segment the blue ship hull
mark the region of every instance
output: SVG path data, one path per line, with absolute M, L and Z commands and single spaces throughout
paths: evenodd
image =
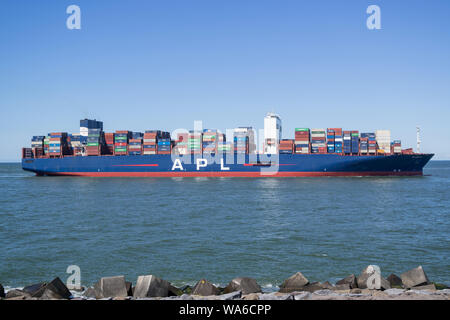
M 170 155 L 129 156 L 83 156 L 75 157 L 23 159 L 22 166 L 24 170 L 33 172 L 39 175 L 47 175 L 108 177 L 266 177 L 350 176 L 386 176 L 423 175 L 423 168 L 434 155 L 430 154 L 408 154 L 383 156 L 348 156 L 333 154 L 300 154 L 258 155 L 229 154 L 227 155 L 188 155 L 177 158 Z

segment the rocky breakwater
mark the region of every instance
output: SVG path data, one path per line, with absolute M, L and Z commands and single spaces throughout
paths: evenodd
M 134 287 L 131 282 L 127 282 L 124 276 L 104 277 L 88 289 L 80 288 L 80 292 L 70 291 L 58 277 L 48 283 L 38 283 L 19 289 L 13 289 L 6 292 L 0 284 L 0 299 L 13 300 L 58 300 L 62 299 L 81 300 L 450 300 L 450 289 L 446 286 L 430 282 L 421 266 L 405 272 L 399 276 L 392 274 L 385 278 L 380 274 L 378 267 L 370 265 L 363 270 L 358 276 L 351 274 L 333 284 L 329 282 L 311 282 L 300 272 L 295 273 L 281 284 L 278 292 L 263 292 L 259 284 L 254 279 L 242 277 L 233 279 L 225 288 L 218 287 L 206 279 L 199 280 L 194 287 L 186 286 L 179 289 L 167 281 L 152 275 L 139 276 Z

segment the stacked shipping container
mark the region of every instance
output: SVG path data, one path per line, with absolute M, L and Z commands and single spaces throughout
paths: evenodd
M 188 145 L 189 133 L 178 133 L 173 150 L 174 153 L 180 155 L 184 155 L 188 154 Z
M 125 130 L 120 130 L 116 132 L 114 136 L 114 154 L 117 155 L 127 155 L 128 153 L 128 143 L 131 135 L 129 131 Z
M 44 142 L 45 136 L 33 136 L 32 139 L 31 148 L 32 146 L 32 152 L 34 156 L 34 157 L 38 158 L 39 157 L 43 157 L 44 155 Z
M 310 152 L 310 130 L 307 128 L 296 128 L 295 131 L 295 153 L 301 154 L 299 153 L 305 154 Z
M 335 132 L 334 130 L 329 128 L 328 130 L 327 128 L 327 152 L 330 153 L 335 153 Z
M 203 131 L 202 144 L 202 152 L 205 154 L 213 154 L 217 153 L 218 138 L 218 134 L 217 130 L 211 129 L 204 129 Z
M 233 149 L 232 144 L 231 142 L 228 142 L 227 143 L 225 134 L 221 133 L 218 133 L 217 146 L 217 152 L 220 153 L 231 153 L 232 149 Z
M 22 148 L 22 158 L 32 158 L 34 157 L 33 153 L 32 148 Z
M 359 131 L 343 131 L 343 153 L 346 154 L 358 154 L 359 152 Z
M 142 155 L 142 147 L 143 137 L 142 133 L 138 133 L 134 132 L 133 131 L 131 139 L 129 141 L 128 150 L 128 154 L 131 155 Z
M 158 138 L 157 154 L 171 154 L 172 147 L 170 135 L 166 135 L 169 133 L 163 132 L 161 138 Z
M 188 144 L 188 151 L 192 154 L 201 154 L 202 152 L 202 133 L 197 131 L 191 130 L 189 131 Z
M 148 130 L 144 132 L 143 147 L 143 154 L 146 155 L 152 155 L 156 154 L 157 148 L 157 139 L 159 134 L 160 136 L 160 131 L 158 130 Z
M 280 141 L 279 148 L 279 153 L 282 154 L 292 154 L 294 151 L 294 141 L 296 140 L 288 139 L 283 139 Z
M 114 133 L 104 133 L 105 143 L 105 154 L 109 155 L 113 155 L 114 153 Z
M 72 151 L 71 154 L 75 156 L 82 156 L 83 154 L 83 144 L 82 142 L 84 137 L 79 134 L 73 134 L 69 135 L 70 146 Z
M 401 142 L 400 140 L 396 140 L 392 142 L 392 148 L 391 146 L 392 153 L 397 154 L 403 153 L 402 152 Z
M 376 136 L 375 133 L 365 133 L 361 134 L 361 137 L 367 139 L 367 153 L 370 154 L 376 154 L 377 148 Z
M 352 131 L 351 134 L 351 153 L 354 154 L 359 154 L 359 131 Z
M 55 133 L 51 133 L 50 135 L 49 148 L 49 156 L 52 157 L 59 157 L 63 156 L 66 151 L 67 153 L 67 133 L 63 132 L 59 132 Z
M 245 153 L 243 154 L 248 154 L 249 152 L 249 138 L 246 132 L 237 131 L 237 133 L 235 130 L 233 139 L 234 145 L 234 152 L 240 154 Z
M 247 154 L 256 152 L 256 148 L 255 137 L 254 131 L 252 127 L 239 127 L 234 130 L 233 136 L 234 150 L 235 153 L 243 153 Z
M 363 155 L 367 155 L 368 153 L 368 134 L 366 133 L 361 133 L 360 142 L 360 154 Z
M 88 137 L 92 129 L 101 129 L 99 130 L 103 131 L 103 122 L 98 121 L 94 120 L 84 119 L 85 120 L 80 120 L 80 135 L 83 136 Z
M 343 133 L 342 128 L 332 128 L 330 129 L 334 131 L 334 153 L 339 153 L 339 154 L 343 153 Z
M 322 153 L 320 154 L 326 153 L 327 148 L 326 143 L 326 133 L 325 129 L 311 129 L 311 153 Z
M 102 129 L 89 129 L 89 132 L 87 138 L 86 155 L 89 156 L 99 156 L 101 153 L 101 146 L 104 142 L 104 138 Z

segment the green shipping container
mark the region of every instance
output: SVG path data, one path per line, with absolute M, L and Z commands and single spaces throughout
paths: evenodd
M 309 128 L 295 128 L 295 131 L 309 131 Z
M 88 148 L 90 146 L 99 146 L 99 143 L 87 143 Z

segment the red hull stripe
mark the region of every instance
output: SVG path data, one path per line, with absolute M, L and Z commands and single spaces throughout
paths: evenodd
M 259 164 L 243 164 L 243 166 L 262 166 Z M 279 166 L 292 166 L 297 164 L 279 164 Z M 273 165 L 276 166 L 276 164 Z
M 420 176 L 424 174 L 420 171 L 398 172 L 321 172 L 277 172 L 276 174 L 268 175 L 263 175 L 259 172 L 189 172 L 180 172 L 175 172 L 70 172 L 48 173 L 46 175 L 63 176 L 74 176 L 97 177 L 310 177 L 333 176 L 343 177 L 360 176 Z
M 156 164 L 138 164 L 134 165 L 111 165 L 114 167 L 157 167 L 160 165 Z

